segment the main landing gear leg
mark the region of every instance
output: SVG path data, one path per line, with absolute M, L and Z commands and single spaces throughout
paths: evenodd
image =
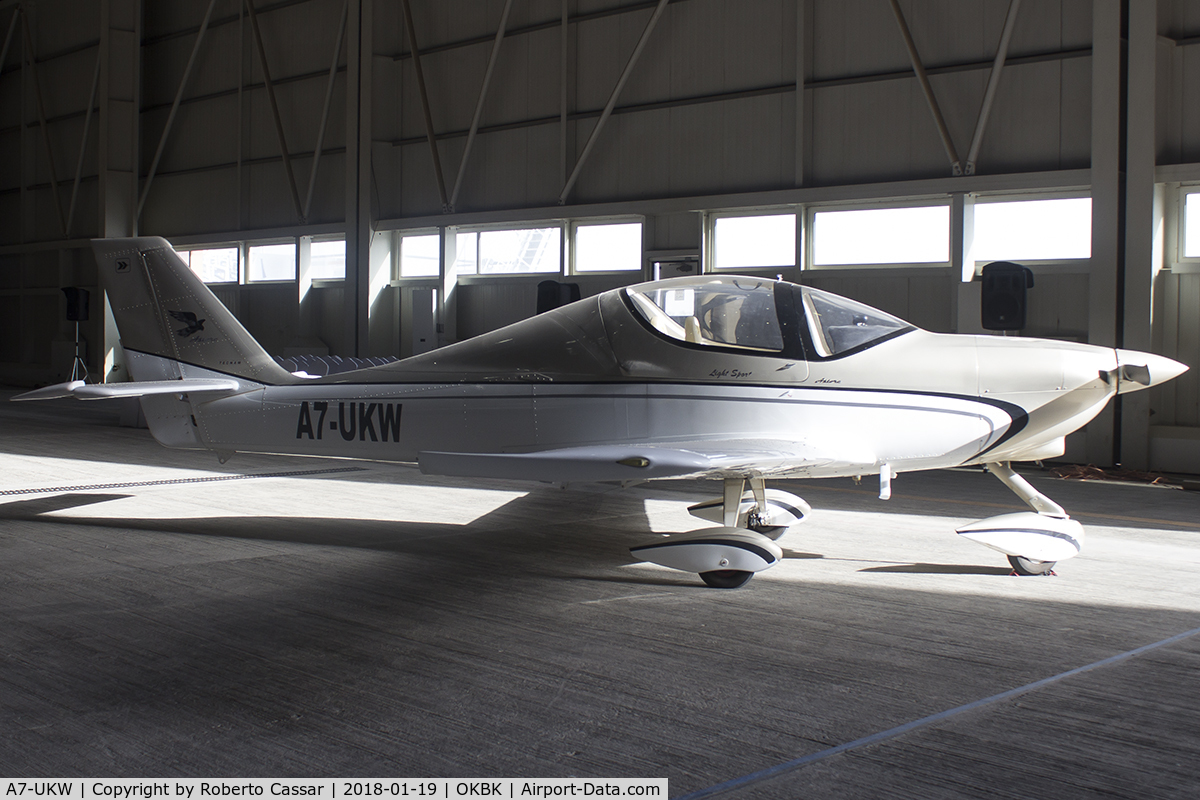
M 739 512 L 746 480 L 744 477 L 726 477 L 724 481 L 722 520 L 724 527 L 731 529 L 738 528 Z M 753 575 L 753 571 L 723 568 L 714 570 L 703 571 L 698 573 L 705 584 L 713 588 L 737 588 L 748 582 Z M 760 485 L 762 479 L 758 478 Z M 754 479 L 750 479 L 753 485 Z
M 720 495 L 689 507 L 690 514 L 722 526 L 674 536 L 630 549 L 637 558 L 672 568 L 699 574 L 707 585 L 718 588 L 735 588 L 746 583 L 754 573 L 771 567 L 783 557 L 783 551 L 774 541 L 811 512 L 810 506 L 802 499 L 778 489 L 767 489 L 762 475 L 725 477 Z
M 766 496 L 765 479 L 760 475 L 749 477 L 749 481 L 755 502 L 755 506 L 749 513 L 747 517 L 747 528 L 764 532 L 761 528 L 768 527 L 769 513 Z
M 723 505 L 723 525 L 730 528 L 737 527 L 740 505 L 746 478 L 740 477 L 732 478 L 727 476 L 724 480 Z

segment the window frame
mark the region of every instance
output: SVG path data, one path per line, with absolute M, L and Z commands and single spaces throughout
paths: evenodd
M 805 244 L 804 259 L 806 269 L 817 271 L 879 269 L 950 269 L 954 262 L 954 214 L 951 194 L 903 198 L 884 201 L 853 201 L 809 204 L 805 209 L 805 228 L 808 233 Z M 815 220 L 817 214 L 831 212 L 921 208 L 946 207 L 948 219 L 946 247 L 947 259 L 943 261 L 900 261 L 846 264 L 817 264 L 815 256 L 816 241 Z
M 204 244 L 189 246 L 182 245 L 178 248 L 172 247 L 181 257 L 187 254 L 185 263 L 191 271 L 190 257 L 191 253 L 196 251 L 219 250 L 227 250 L 232 249 L 237 251 L 236 278 L 231 281 L 220 281 L 210 282 L 204 281 L 193 269 L 192 272 L 207 286 L 227 287 L 245 285 L 245 279 L 246 255 L 245 242 L 235 242 Z
M 432 235 L 439 238 L 439 248 L 443 246 L 441 229 L 436 227 L 423 227 L 410 229 L 398 229 L 393 231 L 394 240 L 393 240 L 391 272 L 391 284 L 395 285 L 425 282 L 436 282 L 439 278 L 441 270 L 441 255 L 439 250 L 438 262 L 439 260 L 438 272 L 432 275 L 416 276 L 406 276 L 401 273 L 403 243 L 403 239 L 407 237 L 426 236 Z
M 755 271 L 774 272 L 781 270 L 797 269 L 803 270 L 807 261 L 805 247 L 807 229 L 805 225 L 805 204 L 790 204 L 785 206 L 777 206 L 711 211 L 705 215 L 703 236 L 704 242 L 701 263 L 702 274 L 736 274 L 740 273 L 755 274 Z M 730 218 L 782 216 L 790 216 L 794 217 L 795 229 L 793 263 L 784 265 L 742 266 L 725 267 L 717 268 L 716 263 L 716 228 L 718 220 Z
M 979 205 L 987 205 L 1016 202 L 1031 202 L 1074 199 L 1092 199 L 1092 193 L 1087 189 L 1044 192 L 1009 192 L 975 193 L 970 198 L 970 223 L 972 234 L 972 244 L 969 248 L 964 245 L 963 260 L 975 263 L 975 275 L 980 276 L 983 265 L 997 261 L 1015 259 L 992 259 L 982 260 L 976 257 L 974 250 L 975 211 Z M 1025 266 L 1077 265 L 1089 262 L 1091 254 L 1087 256 L 1038 259 L 1019 258 L 1014 260 Z
M 466 226 L 468 227 L 455 227 L 454 234 L 456 238 L 455 256 L 455 279 L 460 280 L 464 278 L 476 278 L 480 276 L 479 269 L 479 232 L 478 228 Z M 467 272 L 458 272 L 457 268 L 458 258 L 457 237 L 461 235 L 475 235 L 475 262 L 473 271 Z
M 646 267 L 646 226 L 645 217 L 640 215 L 619 215 L 621 216 L 581 218 L 568 220 L 564 239 L 565 259 L 560 266 L 560 274 L 567 276 L 632 275 L 636 274 L 645 275 Z M 638 224 L 640 228 L 638 265 L 634 268 L 626 269 L 591 270 L 579 271 L 576 266 L 577 256 L 577 232 L 580 227 L 598 227 L 608 225 L 623 225 L 626 224 Z
M 545 280 L 548 276 L 565 274 L 566 254 L 570 229 L 568 218 L 557 218 L 549 220 L 525 221 L 514 223 L 500 223 L 484 225 L 464 226 L 459 227 L 457 232 L 464 233 L 474 232 L 479 233 L 559 228 L 559 238 L 558 270 L 554 271 L 524 272 L 498 272 L 484 273 L 480 271 L 482 246 L 482 234 L 477 242 L 476 255 L 476 272 L 468 273 L 466 277 L 482 279 L 539 278 Z
M 1186 204 L 1188 195 L 1196 195 L 1200 198 L 1200 183 L 1191 183 L 1178 186 L 1177 201 L 1177 238 L 1176 243 L 1177 249 L 1174 263 L 1188 266 L 1185 270 L 1189 272 L 1200 271 L 1200 255 L 1192 256 L 1187 256 Z
M 296 283 L 299 278 L 299 254 L 300 246 L 299 237 L 273 237 L 268 239 L 247 240 L 242 243 L 243 257 L 242 263 L 244 266 L 241 270 L 242 275 L 241 284 L 248 286 Z M 251 252 L 252 248 L 285 245 L 291 244 L 293 251 L 293 271 L 291 277 L 285 278 L 251 279 L 250 274 L 250 264 Z
M 466 225 L 391 229 L 390 233 L 394 236 L 391 285 L 435 282 L 441 279 L 441 264 L 437 275 L 419 276 L 401 276 L 400 271 L 403 243 L 405 237 L 432 235 L 438 236 L 440 246 L 444 247 L 446 234 L 453 229 L 454 235 L 500 231 L 513 231 L 554 228 L 559 228 L 559 266 L 556 272 L 521 272 L 479 273 L 479 248 L 477 239 L 476 258 L 476 272 L 456 273 L 455 280 L 459 282 L 474 282 L 482 280 L 536 279 L 543 280 L 553 275 L 563 276 L 570 221 L 567 217 L 542 220 Z M 633 271 L 623 271 L 618 273 L 583 273 L 588 274 L 629 274 Z
M 345 249 L 343 252 L 343 276 L 340 278 L 310 278 L 311 282 L 313 286 L 320 287 L 344 284 L 346 277 L 346 268 Z M 327 235 L 314 236 L 310 237 L 310 245 L 326 242 L 335 241 L 339 241 L 346 245 L 346 238 L 344 234 L 325 234 Z M 311 261 L 312 257 L 310 248 L 308 269 L 311 270 Z

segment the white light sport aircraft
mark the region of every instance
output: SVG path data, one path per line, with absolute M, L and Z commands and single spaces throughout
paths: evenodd
M 95 385 L 74 381 L 30 392 L 12 399 L 139 397 L 152 433 L 166 447 L 216 451 L 314 455 L 418 463 L 423 473 L 557 482 L 708 478 L 724 481 L 721 497 L 691 507 L 691 513 L 722 525 L 631 548 L 641 559 L 699 574 L 709 586 L 734 588 L 783 557 L 775 540 L 811 510 L 801 498 L 765 486 L 767 479 L 878 475 L 883 499 L 898 472 L 982 463 L 1033 509 L 966 524 L 959 534 L 1006 554 L 1017 572 L 1035 575 L 1078 553 L 1084 538 L 1081 525 L 1012 470 L 1008 463 L 1062 455 L 1064 436 L 1092 420 L 1113 395 L 1168 381 L 1187 367 L 1160 355 L 1037 339 L 929 333 L 865 305 L 808 287 L 750 277 L 707 275 L 646 283 L 603 293 L 463 342 L 389 364 L 317 378 L 285 370 L 265 352 L 162 238 L 94 240 L 101 285 L 108 293 L 134 383 Z

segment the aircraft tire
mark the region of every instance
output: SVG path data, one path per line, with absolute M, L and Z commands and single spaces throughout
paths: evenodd
M 1009 555 L 1008 559 L 1014 571 L 1019 575 L 1025 576 L 1044 575 L 1050 574 L 1056 563 L 1055 561 L 1038 561 L 1026 558 L 1022 556 L 1015 556 Z
M 699 574 L 703 581 L 710 587 L 724 589 L 731 589 L 741 587 L 750 580 L 754 573 L 749 571 L 735 570 L 714 570 L 700 573 Z

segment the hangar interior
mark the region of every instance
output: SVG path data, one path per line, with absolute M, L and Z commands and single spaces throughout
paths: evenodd
M 60 286 L 97 287 L 88 238 L 135 234 L 167 236 L 272 355 L 403 356 L 488 331 L 535 313 L 537 282 L 558 276 L 588 294 L 689 268 L 776 275 L 853 297 L 936 332 L 979 332 L 980 267 L 1007 258 L 1035 272 L 1024 334 L 1156 351 L 1194 367 L 1179 379 L 1111 409 L 1068 442 L 1069 461 L 1200 473 L 1200 232 L 1187 241 L 1189 219 L 1200 221 L 1200 121 L 1187 97 L 1200 77 L 1200 11 L 1188 2 L 913 2 L 792 0 L 632 2 L 618 0 L 202 2 L 3 0 L 4 59 L 0 80 L 0 381 L 26 386 L 62 380 L 72 365 L 74 334 Z M 90 375 L 123 378 L 115 328 L 98 312 L 80 327 Z
M 1032 269 L 1027 326 L 1018 334 L 1158 352 L 1192 368 L 1173 382 L 1121 398 L 1067 442 L 1067 462 L 1200 474 L 1200 103 L 1200 5 L 1180 0 L 322 0 L 0 0 L 0 385 L 30 388 L 67 379 L 77 343 L 62 287 L 90 289 L 91 315 L 77 326 L 90 379 L 125 380 L 124 355 L 98 285 L 90 238 L 163 235 L 274 356 L 407 357 L 535 315 L 540 282 L 577 283 L 582 295 L 695 270 L 780 277 L 854 298 L 935 332 L 981 333 L 981 268 L 1011 260 Z M 932 519 L 941 527 L 1013 499 L 978 473 L 920 475 L 884 510 L 846 481 L 793 487 L 829 510 L 813 538 L 789 543 L 786 562 L 752 591 L 706 594 L 680 577 L 627 563 L 630 542 L 683 525 L 698 487 L 537 489 L 501 482 L 435 481 L 389 465 L 251 457 L 224 468 L 159 448 L 101 404 L 17 409 L 4 403 L 5 485 L 37 495 L 0 504 L 11 626 L 4 626 L 0 764 L 32 774 L 395 774 L 399 772 L 671 775 L 672 789 L 702 796 L 962 796 L 1002 790 L 1006 796 L 1192 796 L 1200 781 L 1194 725 L 1196 640 L 994 705 L 1007 713 L 971 712 L 845 762 L 828 761 L 797 778 L 790 768 L 725 787 L 726 780 L 1114 656 L 1200 628 L 1193 493 L 1084 484 L 1053 488 L 1099 535 L 1073 581 L 1018 581 L 924 535 Z M 256 470 L 261 481 L 205 483 Z

